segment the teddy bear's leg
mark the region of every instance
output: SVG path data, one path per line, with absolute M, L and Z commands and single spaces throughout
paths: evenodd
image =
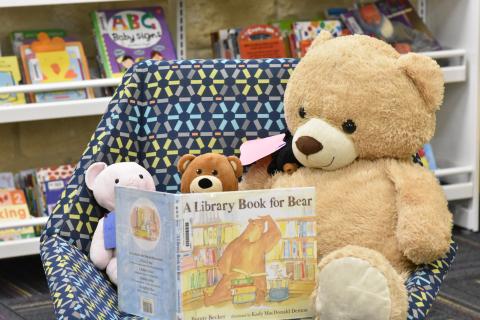
M 383 255 L 376 251 L 362 247 L 354 246 L 346 246 L 323 257 L 318 266 L 317 285 L 314 293 L 315 299 L 316 319 L 323 320 L 339 320 L 358 319 L 381 320 L 405 320 L 407 316 L 407 292 L 402 278 Z
M 117 258 L 115 257 L 111 259 L 107 266 L 106 271 L 107 274 L 112 283 L 115 283 L 113 284 L 117 285 Z

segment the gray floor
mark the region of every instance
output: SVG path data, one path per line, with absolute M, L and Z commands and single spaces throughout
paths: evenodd
M 473 233 L 457 229 L 453 232 L 455 240 L 458 244 L 459 248 L 456 260 L 443 285 L 440 294 L 428 316 L 428 320 L 480 320 L 480 233 Z M 0 320 L 46 320 L 55 319 L 53 309 L 40 260 L 37 256 L 0 260 Z

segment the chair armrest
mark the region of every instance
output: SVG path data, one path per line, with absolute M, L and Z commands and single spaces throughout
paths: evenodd
M 457 249 L 457 244 L 452 241 L 449 252 L 443 257 L 431 263 L 420 266 L 410 276 L 405 282 L 408 294 L 409 309 L 408 314 L 408 319 L 425 319 L 440 289 L 440 287 L 454 260 Z
M 76 247 L 57 235 L 53 235 L 42 242 L 40 247 L 41 257 L 54 306 L 54 311 L 58 319 L 141 319 L 123 313 L 118 310 L 117 292 L 104 273 L 95 268 L 86 255 Z

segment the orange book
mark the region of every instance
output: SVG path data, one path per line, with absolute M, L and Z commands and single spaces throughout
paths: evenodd
M 23 191 L 18 189 L 0 189 L 0 223 L 5 222 L 17 221 L 30 219 L 31 218 L 25 196 Z M 35 235 L 33 227 L 24 227 L 26 228 L 9 229 L 0 231 L 0 241 L 11 240 L 34 237 Z

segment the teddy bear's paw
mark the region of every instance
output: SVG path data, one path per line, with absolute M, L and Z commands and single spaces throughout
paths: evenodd
M 315 302 L 316 316 L 321 320 L 345 320 L 354 319 L 387 320 L 405 319 L 407 308 L 406 290 L 402 279 L 383 256 L 375 251 L 359 247 L 350 246 L 334 252 L 324 258 L 319 265 Z

